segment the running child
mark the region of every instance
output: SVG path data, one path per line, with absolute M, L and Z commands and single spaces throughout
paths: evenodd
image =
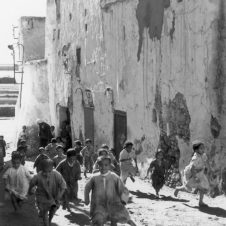
M 162 187 L 163 187 L 165 180 L 166 169 L 165 164 L 163 158 L 163 151 L 160 149 L 158 149 L 155 155 L 155 159 L 151 162 L 149 167 L 147 171 L 147 176 L 145 177 L 149 177 L 148 176 L 151 171 L 151 176 L 153 188 L 154 188 L 156 192 L 156 196 L 158 197 L 159 196 L 159 192 Z
M 77 202 L 81 201 L 78 198 L 78 180 L 82 179 L 81 178 L 81 172 L 80 165 L 76 159 L 76 153 L 73 148 L 67 150 L 67 158 L 59 163 L 59 164 L 56 169 L 59 173 L 60 172 L 66 182 L 67 186 L 67 188 L 65 191 L 63 198 L 63 208 L 66 209 L 70 210 L 69 207 L 69 201 L 73 201 Z
M 56 148 L 57 156 L 56 155 L 53 159 L 55 169 L 61 161 L 65 160 L 66 156 L 64 154 L 64 150 L 62 145 L 58 145 Z
M 210 169 L 207 156 L 205 153 L 205 148 L 204 143 L 198 140 L 197 140 L 192 143 L 194 153 L 192 158 L 188 166 L 185 167 L 184 172 L 183 182 L 183 186 L 179 187 L 176 187 L 174 194 L 176 196 L 178 195 L 179 191 L 192 191 L 192 189 L 196 189 L 199 193 L 199 206 L 202 207 L 207 205 L 203 202 L 204 194 L 205 194 L 209 191 L 210 187 L 210 185 L 207 177 L 205 171 Z
M 53 161 L 50 159 L 43 159 L 42 164 L 41 171 L 33 177 L 30 183 L 29 192 L 29 194 L 32 194 L 32 191 L 35 186 L 37 188 L 35 193 L 36 199 L 36 203 L 38 210 L 38 214 L 42 225 L 46 226 L 50 226 L 53 217 L 59 207 L 59 204 L 63 194 L 66 188 L 66 184 L 63 178 L 60 173 L 54 170 L 53 169 Z
M 42 147 L 40 147 L 39 150 L 39 154 L 36 158 L 34 163 L 33 168 L 36 168 L 36 171 L 37 173 L 41 171 L 41 165 L 43 160 L 45 159 L 49 159 L 48 155 L 46 153 L 45 149 Z
M 90 205 L 90 200 L 89 195 L 92 191 L 91 197 L 90 214 L 93 225 L 98 226 L 103 226 L 107 221 L 111 221 L 111 226 L 117 226 L 117 223 L 126 223 L 130 225 L 135 226 L 135 223 L 131 219 L 127 210 L 122 203 L 121 197 L 124 193 L 125 189 L 124 185 L 118 176 L 110 171 L 111 165 L 111 158 L 108 156 L 102 156 L 98 158 L 98 162 L 100 170 L 100 172 L 93 175 L 90 179 L 85 186 L 84 199 L 86 205 Z
M 23 201 L 27 199 L 27 195 L 29 186 L 29 183 L 32 177 L 29 172 L 27 168 L 21 164 L 21 157 L 20 153 L 16 152 L 13 152 L 11 162 L 12 160 L 12 167 L 8 168 L 6 171 L 3 176 L 4 185 L 5 185 L 6 196 L 10 197 L 14 210 L 17 211 L 21 206 Z

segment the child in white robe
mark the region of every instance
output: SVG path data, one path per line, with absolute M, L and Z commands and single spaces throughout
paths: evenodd
M 131 219 L 127 210 L 123 204 L 121 199 L 126 189 L 124 185 L 118 176 L 114 173 L 110 171 L 111 165 L 111 158 L 108 156 L 102 156 L 98 158 L 98 162 L 100 171 L 99 173 L 93 175 L 87 183 L 85 187 L 85 197 L 84 201 L 87 206 L 90 202 L 89 195 L 90 191 L 92 191 L 91 199 L 90 214 L 93 225 L 98 226 L 103 226 L 107 221 L 111 221 L 111 226 L 117 226 L 118 222 L 122 223 L 126 223 L 130 225 L 135 226 L 135 223 Z

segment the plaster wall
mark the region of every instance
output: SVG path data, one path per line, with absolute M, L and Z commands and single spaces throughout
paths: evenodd
M 21 17 L 19 23 L 20 35 L 20 39 L 24 47 L 24 60 L 26 63 L 26 61 L 42 59 L 45 57 L 45 17 Z M 21 54 L 23 54 L 23 51 L 21 46 L 20 45 L 21 50 Z
M 191 141 L 195 139 L 201 139 L 206 143 L 209 155 L 216 170 L 220 170 L 224 165 L 226 151 L 224 134 L 225 126 L 224 114 L 225 108 L 224 79 L 225 67 L 223 63 L 225 56 L 225 43 L 224 39 L 225 29 L 224 19 L 226 6 L 223 0 L 192 0 L 188 1 L 166 0 L 90 0 L 84 1 L 60 0 L 60 7 L 57 11 L 55 1 L 48 0 L 47 4 L 46 37 L 46 55 L 48 59 L 48 71 L 51 120 L 57 124 L 57 104 L 69 107 L 71 113 L 73 134 L 74 138 L 84 137 L 84 120 L 83 106 L 88 104 L 85 93 L 86 88 L 92 91 L 94 105 L 95 143 L 96 147 L 103 142 L 113 146 L 113 109 L 127 111 L 128 139 L 133 140 L 136 147 L 143 150 L 139 158 L 143 171 L 147 168 L 149 159 L 154 155 L 158 145 L 172 150 L 179 148 L 181 152 L 180 167 L 184 168 L 192 156 Z M 77 60 L 76 52 L 77 48 L 81 48 L 81 63 Z M 113 100 L 107 92 L 108 87 L 113 91 Z M 60 9 L 60 20 L 56 19 Z

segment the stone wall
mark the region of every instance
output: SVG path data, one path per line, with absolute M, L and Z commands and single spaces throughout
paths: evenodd
M 21 17 L 19 23 L 20 36 L 20 40 L 24 47 L 24 61 L 36 60 L 43 59 L 45 56 L 45 18 L 43 17 Z M 23 52 L 22 48 L 20 45 L 20 50 L 22 56 Z
M 91 90 L 94 108 L 95 145 L 99 146 L 103 142 L 113 146 L 114 122 L 113 109 L 127 112 L 127 136 L 137 144 L 135 145 L 143 150 L 139 158 L 143 171 L 147 168 L 149 160 L 154 154 L 159 144 L 167 150 L 175 150 L 179 148 L 181 153 L 180 164 L 181 170 L 188 163 L 192 154 L 191 141 L 195 139 L 202 139 L 206 144 L 213 168 L 220 171 L 223 167 L 226 156 L 224 131 L 226 127 L 224 118 L 225 104 L 224 79 L 225 67 L 223 63 L 225 56 L 225 26 L 224 21 L 226 8 L 223 0 L 193 0 L 189 1 L 165 0 L 94 0 L 81 1 L 62 0 L 56 5 L 54 0 L 48 0 L 47 5 L 46 34 L 46 55 L 48 59 L 48 72 L 51 119 L 53 123 L 57 124 L 57 104 L 69 107 L 72 120 L 72 130 L 74 138 L 84 137 L 84 106 L 90 104 L 86 97 L 86 89 Z

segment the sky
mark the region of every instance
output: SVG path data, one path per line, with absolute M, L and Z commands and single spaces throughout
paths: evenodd
M 45 16 L 46 14 L 46 0 L 0 0 L 1 5 L 0 10 L 0 64 L 12 64 L 13 61 L 11 53 L 7 46 L 16 42 L 18 40 L 13 40 L 13 30 L 12 32 L 13 25 L 18 27 L 18 21 L 21 16 Z

